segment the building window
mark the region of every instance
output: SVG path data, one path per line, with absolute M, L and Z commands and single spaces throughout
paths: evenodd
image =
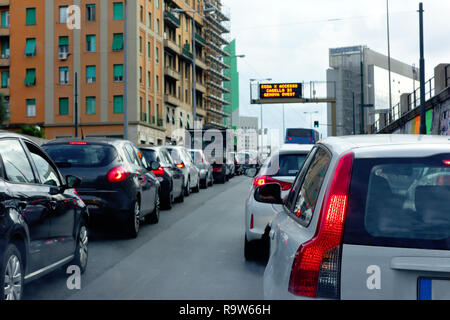
M 148 57 L 150 60 L 151 56 L 151 44 L 149 41 L 147 44 Z
M 113 101 L 113 112 L 117 114 L 119 113 L 123 113 L 123 105 L 124 101 L 123 100 L 123 96 L 114 96 Z
M 94 65 L 92 66 L 86 66 L 86 82 L 89 83 L 95 83 L 96 81 L 96 66 Z
M 69 111 L 69 98 L 65 97 L 66 98 L 59 98 L 59 115 L 68 115 Z
M 96 97 L 86 97 L 86 114 L 89 115 L 96 114 Z
M 156 8 L 160 9 L 159 8 L 159 0 L 156 0 Z
M 59 9 L 59 22 L 62 23 L 67 23 L 68 21 L 68 6 L 60 6 Z
M 159 49 L 160 48 L 156 47 L 156 55 L 155 60 L 158 65 L 159 62 Z
M 113 66 L 114 77 L 114 81 L 117 82 L 122 82 L 123 80 L 124 72 L 124 68 L 123 64 L 117 64 Z
M 148 16 L 148 25 L 149 29 L 152 29 L 152 15 L 149 11 Z
M 143 51 L 143 41 L 142 36 L 139 36 L 139 51 L 142 55 Z
M 69 37 L 67 36 L 60 36 L 59 39 L 59 43 L 58 45 L 59 49 L 59 53 L 68 53 L 69 51 Z
M 156 92 L 159 92 L 159 77 L 157 74 L 156 79 Z
M 2 38 L 4 39 L 0 39 L 1 47 L 1 57 L 4 59 L 8 59 L 10 57 L 10 53 L 9 40 L 8 38 Z
M 36 85 L 36 69 L 28 69 L 26 70 L 25 85 L 28 86 L 32 86 Z
M 116 20 L 123 20 L 124 16 L 124 11 L 123 2 L 115 2 L 113 5 L 113 19 Z
M 160 21 L 161 20 L 157 19 L 157 33 L 160 34 Z
M 26 40 L 25 53 L 26 56 L 35 56 L 36 54 L 36 39 L 34 38 L 30 38 Z
M 34 99 L 27 99 L 26 102 L 26 116 L 29 117 L 36 117 L 36 100 Z
M 96 19 L 96 5 L 94 4 L 87 4 L 86 7 L 86 21 L 95 21 Z
M 86 51 L 89 52 L 96 52 L 96 35 L 86 35 Z
M 140 20 L 143 24 L 144 22 L 144 9 L 142 5 L 140 7 Z
M 151 72 L 148 71 L 147 74 L 147 88 L 150 89 L 151 87 Z
M 36 25 L 36 8 L 27 8 L 26 11 L 26 25 Z
M 124 41 L 122 33 L 118 33 L 113 35 L 113 39 L 112 50 L 114 51 L 118 51 L 123 50 Z
M 4 28 L 9 28 L 10 24 L 10 15 L 9 11 L 2 11 L 1 14 L 1 27 Z
M 143 81 L 142 77 L 142 73 L 143 71 L 142 67 L 139 67 L 139 81 L 141 85 Z
M 10 82 L 10 73 L 9 71 L 5 71 L 1 73 L 1 87 L 4 88 L 9 88 Z
M 68 84 L 69 82 L 69 68 L 67 67 L 60 67 L 59 70 L 59 74 L 60 84 Z

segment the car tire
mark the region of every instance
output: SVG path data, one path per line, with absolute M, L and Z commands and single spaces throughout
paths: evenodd
M 172 209 L 172 205 L 174 201 L 173 192 L 172 190 L 165 198 L 161 205 L 162 209 L 166 210 L 170 210 Z
M 189 177 L 184 191 L 184 196 L 187 197 L 190 195 L 191 191 L 190 183 L 190 179 Z
M 159 223 L 160 211 L 160 203 L 159 192 L 157 192 L 156 195 L 155 207 L 152 213 L 148 215 L 147 214 L 146 221 L 150 224 L 155 224 Z
M 20 300 L 23 294 L 24 280 L 24 273 L 22 261 L 22 256 L 16 245 L 11 243 L 7 247 L 3 256 L 2 266 L 1 264 L 0 284 L 1 296 L 3 300 Z M 5 282 L 8 278 L 8 283 Z M 12 289 L 10 283 L 12 283 Z
M 87 224 L 84 219 L 80 223 L 78 234 L 76 247 L 75 251 L 74 258 L 71 264 L 73 264 L 79 267 L 82 274 L 86 271 L 87 266 L 88 262 L 88 228 Z
M 201 188 L 203 189 L 207 189 L 209 185 L 208 178 L 208 177 L 207 175 L 203 181 L 201 181 Z
M 245 234 L 244 252 L 244 255 L 245 259 L 249 261 L 251 260 L 255 260 L 256 256 L 256 252 L 255 243 L 253 242 L 248 241 L 248 240 Z
M 126 226 L 126 235 L 130 238 L 137 238 L 139 232 L 140 222 L 141 217 L 140 214 L 140 205 L 138 201 L 135 201 L 132 208 L 131 207 L 130 211 Z
M 200 191 L 200 177 L 198 177 L 197 180 L 197 185 L 196 187 L 192 189 L 193 193 L 199 193 Z
M 212 175 L 210 175 L 209 187 L 210 186 L 211 188 L 214 184 L 214 180 Z

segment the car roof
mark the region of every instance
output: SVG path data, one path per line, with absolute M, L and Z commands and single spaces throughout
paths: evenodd
M 431 145 L 445 145 L 445 149 L 450 148 L 450 138 L 446 136 L 420 135 L 403 134 L 387 134 L 383 135 L 360 135 L 336 137 L 329 137 L 322 140 L 318 143 L 324 145 L 338 154 L 340 154 L 361 148 L 368 149 L 379 149 L 379 147 L 389 147 L 389 149 L 402 148 L 406 147 L 416 151 L 421 148 L 425 148 Z
M 311 151 L 314 146 L 315 145 L 310 144 L 306 145 L 307 144 L 283 144 L 278 151 L 279 153 L 295 151 L 302 151 L 307 152 Z
M 7 131 L 4 131 L 0 130 L 0 138 L 19 138 L 33 143 L 35 144 L 37 143 L 30 138 L 26 136 L 19 134 Z
M 112 144 L 127 142 L 128 141 L 123 139 L 117 138 L 112 138 L 92 137 L 88 137 L 84 138 L 59 138 L 49 141 L 44 145 L 57 144 L 72 142 L 86 142 Z

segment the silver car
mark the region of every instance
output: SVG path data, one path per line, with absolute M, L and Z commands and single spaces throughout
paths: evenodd
M 193 160 L 195 165 L 200 171 L 200 184 L 202 188 L 206 189 L 210 186 L 212 186 L 214 182 L 213 175 L 213 170 L 212 166 L 207 160 L 204 154 L 203 150 L 199 150 L 189 149 L 188 151 L 190 155 Z
M 189 196 L 191 192 L 196 192 L 196 193 L 200 191 L 200 171 L 195 165 L 193 161 L 186 148 L 181 146 L 166 146 L 165 149 L 169 151 L 170 155 L 176 164 L 178 168 L 182 170 L 185 178 L 184 193 L 185 196 Z
M 316 145 L 299 173 L 287 198 L 282 200 L 280 186 L 276 184 L 267 184 L 255 190 L 255 198 L 260 201 L 277 205 L 277 217 L 271 222 L 270 240 L 270 258 L 264 274 L 264 296 L 268 299 L 300 299 L 311 298 L 334 299 L 450 299 L 450 141 L 449 137 L 406 135 L 379 135 L 329 138 Z
M 254 199 L 254 192 L 256 187 L 268 183 L 279 183 L 282 187 L 282 196 L 287 195 L 291 187 L 297 173 L 302 166 L 308 153 L 312 150 L 313 145 L 298 145 L 292 144 L 282 146 L 278 151 L 273 153 L 270 158 L 268 158 L 255 177 L 256 173 L 256 169 L 248 169 L 245 173 L 246 175 L 254 178 L 253 183 L 251 184 L 245 207 L 245 237 L 244 254 L 246 259 L 252 259 L 261 257 L 268 248 L 266 239 L 268 234 L 267 228 L 268 224 L 274 217 L 276 212 L 271 204 L 267 204 L 258 202 Z

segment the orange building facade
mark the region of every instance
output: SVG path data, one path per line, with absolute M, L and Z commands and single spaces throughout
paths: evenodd
M 161 145 L 170 142 L 174 129 L 193 128 L 193 95 L 192 48 L 196 47 L 197 59 L 197 114 L 198 126 L 207 124 L 207 81 L 208 70 L 202 16 L 195 15 L 197 39 L 192 44 L 192 10 L 203 10 L 203 1 L 194 0 L 127 0 L 127 29 L 125 33 L 125 0 L 46 0 L 0 1 L 0 15 L 1 19 L 0 38 L 0 47 L 5 46 L 0 61 L 0 73 L 4 86 L 0 89 L 9 102 L 10 118 L 10 129 L 15 130 L 24 125 L 36 125 L 43 128 L 47 139 L 75 136 L 75 122 L 78 122 L 78 136 L 123 137 L 125 78 L 127 92 L 129 129 L 127 138 L 138 144 Z M 171 10 L 176 8 L 186 10 L 184 14 L 171 14 Z M 127 59 L 125 67 L 125 42 L 127 49 Z M 9 69 L 13 71 L 9 78 Z

